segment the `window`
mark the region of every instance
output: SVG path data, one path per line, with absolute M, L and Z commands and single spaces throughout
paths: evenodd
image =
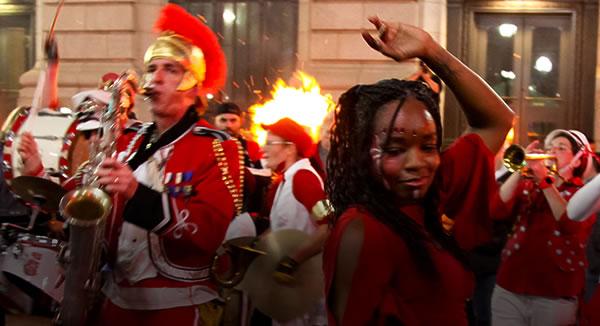
M 34 0 L 27 1 L 4 1 L 0 3 L 0 121 L 3 121 L 11 110 L 15 108 L 20 88 L 19 79 L 23 73 L 32 68 L 35 56 L 34 49 Z
M 228 76 L 226 86 L 224 90 L 224 98 L 236 102 L 240 107 L 245 108 L 260 101 L 263 97 L 270 97 L 269 92 L 274 81 L 279 78 L 287 80 L 296 69 L 297 34 L 298 18 L 298 0 L 254 0 L 240 1 L 194 0 L 192 1 L 169 1 L 182 6 L 194 15 L 201 15 L 207 23 L 218 35 L 226 56 L 228 65 Z

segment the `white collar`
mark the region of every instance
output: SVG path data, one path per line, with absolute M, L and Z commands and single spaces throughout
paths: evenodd
M 290 180 L 290 179 L 298 170 L 305 169 L 312 169 L 312 166 L 308 158 L 304 158 L 297 161 L 288 168 L 284 173 L 284 179 L 286 180 Z

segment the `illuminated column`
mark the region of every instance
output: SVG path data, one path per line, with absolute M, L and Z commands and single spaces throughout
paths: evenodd
M 59 89 L 60 102 L 62 106 L 71 106 L 70 97 L 83 89 L 96 88 L 102 75 L 108 72 L 119 73 L 129 68 L 134 68 L 140 73 L 143 53 L 152 40 L 151 28 L 160 8 L 167 0 L 111 0 L 99 2 L 80 0 L 70 0 L 65 2 L 56 25 L 56 35 L 60 56 Z M 37 62 L 34 68 L 22 75 L 20 81 L 22 85 L 19 98 L 19 105 L 30 105 L 37 81 L 43 56 L 43 43 L 48 32 L 59 0 L 37 0 L 36 11 L 36 46 Z M 144 110 L 138 110 L 142 115 Z

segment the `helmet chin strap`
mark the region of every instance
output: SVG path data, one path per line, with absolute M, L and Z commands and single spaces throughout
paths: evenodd
M 177 88 L 177 91 L 185 91 L 189 90 L 198 84 L 198 82 L 192 73 L 188 70 L 187 69 L 180 83 Z
M 198 82 L 193 75 L 188 69 L 184 74 L 182 79 L 176 89 L 178 91 L 184 92 L 189 90 L 196 86 Z M 139 90 L 139 93 L 143 95 L 152 90 L 153 86 L 152 79 L 152 73 L 144 73 L 142 76 L 142 82 Z

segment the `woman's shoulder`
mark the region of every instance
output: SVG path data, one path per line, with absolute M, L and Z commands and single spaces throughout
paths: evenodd
M 443 151 L 442 156 L 457 155 L 461 155 L 466 152 L 471 152 L 475 151 L 477 152 L 481 152 L 493 157 L 494 155 L 489 149 L 484 142 L 480 135 L 473 133 L 468 133 L 461 136 L 455 140 Z
M 358 206 L 354 206 L 349 208 L 340 215 L 338 222 L 341 225 L 346 225 L 350 223 L 356 223 L 356 221 L 360 221 L 364 224 L 372 225 L 375 227 L 384 227 L 384 225 L 378 221 L 372 213 L 363 207 Z
M 352 236 L 357 237 L 361 237 L 371 244 L 377 246 L 378 242 L 382 245 L 389 245 L 389 241 L 399 241 L 400 237 L 396 236 L 390 228 L 379 220 L 369 211 L 365 208 L 361 207 L 351 207 L 342 213 L 334 227 L 333 235 L 337 233 L 340 236 L 346 233 L 359 233 Z
M 486 189 L 497 186 L 494 177 L 494 155 L 487 147 L 480 136 L 474 133 L 470 133 L 462 136 L 456 140 L 447 148 L 441 153 L 441 162 L 436 175 L 436 182 L 442 197 L 453 197 L 451 205 L 458 204 L 460 199 L 466 193 L 473 196 L 480 195 L 487 196 L 487 192 L 469 192 L 469 189 L 485 187 Z

